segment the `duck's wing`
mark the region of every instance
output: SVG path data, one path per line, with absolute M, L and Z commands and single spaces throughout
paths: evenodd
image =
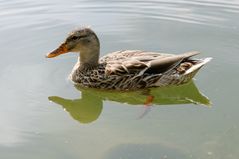
M 120 51 L 114 52 L 105 56 L 100 59 L 100 63 L 106 63 L 105 72 L 108 74 L 124 74 L 129 73 L 127 74 L 136 73 L 142 74 L 144 73 L 157 74 L 162 73 L 174 68 L 182 62 L 183 60 L 195 55 L 199 54 L 199 52 L 193 51 L 178 55 L 174 55 L 170 54 L 153 52 L 148 52 L 137 50 L 127 50 L 123 51 Z

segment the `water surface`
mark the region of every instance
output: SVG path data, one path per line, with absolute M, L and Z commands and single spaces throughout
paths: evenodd
M 6 1 L 0 0 L 0 34 L 1 38 L 0 43 L 1 52 L 0 59 L 0 94 L 1 98 L 0 115 L 0 152 L 1 158 L 8 159 L 18 158 L 25 159 L 51 158 L 64 159 L 84 159 L 88 158 L 107 159 L 153 159 L 164 158 L 177 159 L 181 158 L 208 159 L 237 159 L 239 155 L 238 148 L 239 143 L 238 104 L 238 98 L 239 58 L 238 52 L 239 46 L 239 0 L 233 0 L 192 0 L 154 0 L 147 1 L 133 0 L 116 1 L 110 0 L 101 1 L 91 0 L 74 0 L 70 1 L 56 0 L 49 1 L 43 0 L 36 1 L 24 0 L 20 1 L 16 0 Z M 45 59 L 44 55 L 56 47 L 66 36 L 69 31 L 83 25 L 90 25 L 100 38 L 101 44 L 101 55 L 114 51 L 124 49 L 136 49 L 174 53 L 176 54 L 192 50 L 198 50 L 203 53 L 198 57 L 213 57 L 212 61 L 203 68 L 196 77 L 197 80 L 184 86 L 175 88 L 152 89 L 156 101 L 149 107 L 143 105 L 147 97 L 145 92 L 134 92 L 126 93 L 104 92 L 76 88 L 66 79 L 76 60 L 77 54 L 63 55 L 54 59 Z

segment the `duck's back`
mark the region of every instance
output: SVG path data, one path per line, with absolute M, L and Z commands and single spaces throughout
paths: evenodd
M 148 52 L 137 50 L 126 50 L 124 51 L 120 51 L 114 52 L 105 56 L 100 59 L 98 67 L 94 69 L 82 72 L 75 70 L 72 75 L 72 79 L 74 82 L 83 86 L 90 87 L 105 89 L 130 90 L 143 88 L 150 87 L 157 87 L 171 85 L 177 85 L 181 84 L 186 83 L 192 79 L 193 77 L 202 66 L 210 60 L 210 58 L 202 59 L 191 59 L 191 57 L 200 53 L 196 52 L 190 52 L 179 55 L 166 54 L 164 53 Z

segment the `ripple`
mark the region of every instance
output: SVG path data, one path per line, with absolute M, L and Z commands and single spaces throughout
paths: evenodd
M 20 2 L 12 1 L 1 1 L 1 11 L 0 15 L 1 17 L 0 21 L 3 25 L 3 29 L 9 28 L 15 28 L 16 26 L 27 27 L 27 26 L 31 27 L 35 24 L 38 26 L 45 25 L 53 20 L 59 20 L 69 24 L 78 22 L 83 23 L 108 23 L 106 19 L 114 20 L 115 19 L 129 19 L 131 20 L 143 18 L 164 20 L 169 21 L 175 21 L 185 23 L 220 26 L 231 27 L 227 25 L 230 21 L 236 25 L 239 23 L 229 17 L 235 17 L 239 10 L 239 1 L 231 1 L 219 0 L 215 1 L 203 0 L 196 0 L 192 1 L 186 0 L 176 0 L 178 1 L 170 0 L 152 0 L 148 1 L 136 0 L 131 1 L 127 0 L 117 1 L 111 1 L 107 0 L 103 1 L 92 1 L 76 0 L 66 3 L 62 0 L 58 1 L 48 1 L 44 0 L 39 2 L 33 2 L 29 0 L 25 0 Z M 119 25 L 122 21 L 114 22 Z
M 83 5 L 79 4 L 74 6 L 75 11 L 76 9 L 82 10 L 86 12 L 91 12 L 102 13 L 115 14 L 121 16 L 126 16 L 146 18 L 158 19 L 183 22 L 186 23 L 190 23 L 206 25 L 221 25 L 230 19 L 228 18 L 228 14 L 233 14 L 238 12 L 239 7 L 239 3 L 236 1 L 229 2 L 225 1 L 207 1 L 209 0 L 193 1 L 184 0 L 174 1 L 170 0 L 170 1 L 161 0 L 155 1 L 142 1 L 136 0 L 138 1 L 112 1 L 93 3 L 91 1 L 87 3 L 89 5 Z

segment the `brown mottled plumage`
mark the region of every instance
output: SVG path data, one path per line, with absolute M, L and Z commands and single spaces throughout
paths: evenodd
M 178 55 L 167 54 L 154 52 L 149 52 L 137 50 L 131 50 L 117 51 L 106 55 L 99 59 L 100 45 L 98 38 L 92 30 L 88 28 L 82 28 L 70 33 L 66 40 L 55 50 L 47 55 L 48 58 L 54 57 L 67 52 L 75 52 L 80 53 L 80 55 L 77 63 L 73 69 L 70 77 L 73 82 L 81 86 L 104 89 L 127 90 L 134 90 L 142 88 L 166 86 L 169 85 L 177 85 L 186 83 L 192 79 L 199 69 L 205 64 L 211 60 L 211 58 L 199 59 L 191 59 L 192 56 L 199 54 L 199 52 L 195 51 L 185 53 Z

